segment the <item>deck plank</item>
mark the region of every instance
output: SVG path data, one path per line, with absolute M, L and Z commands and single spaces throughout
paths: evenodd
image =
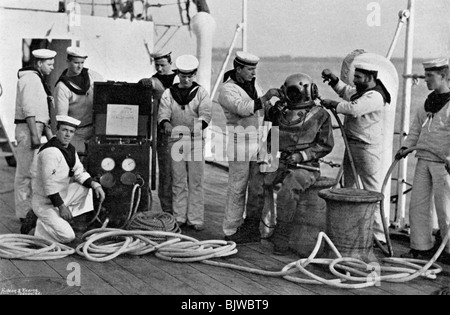
M 202 294 L 207 295 L 238 295 L 239 293 L 235 290 L 210 277 L 210 276 L 199 271 L 192 266 L 197 264 L 175 263 L 164 261 L 156 258 L 146 257 L 146 260 L 154 266 L 166 272 L 181 281 L 189 285 Z
M 82 263 L 93 272 L 99 276 L 103 280 L 112 286 L 122 294 L 125 295 L 160 295 L 160 292 L 146 284 L 146 283 L 139 278 L 130 273 L 130 272 L 114 262 L 98 263 L 86 261 Z
M 299 285 L 285 280 L 280 277 L 275 277 L 263 276 L 242 271 L 235 271 L 238 273 L 249 278 L 250 279 L 271 290 L 281 295 L 315 295 L 317 294 Z M 263 269 L 258 266 L 242 258 L 233 258 L 226 261 L 226 262 L 250 268 L 259 269 Z M 273 270 L 268 269 L 264 269 L 268 271 L 279 271 L 275 269 Z
M 147 258 L 123 256 L 116 259 L 116 263 L 126 269 L 135 276 L 139 278 L 156 290 L 162 294 L 167 295 L 200 295 L 200 293 L 189 285 L 179 280 L 171 275 L 149 263 L 148 264 Z
M 101 277 L 91 270 L 84 265 L 84 261 L 77 257 L 73 256 L 57 260 L 49 261 L 47 262 L 54 270 L 58 272 L 63 279 L 67 279 L 73 270 L 68 270 L 69 264 L 74 263 L 78 263 L 80 266 L 80 277 L 81 283 L 80 292 L 85 295 L 121 295 L 121 292 L 105 281 Z
M 245 275 L 245 276 L 238 272 L 224 268 L 219 268 L 212 266 L 202 264 L 193 266 L 199 271 L 207 274 L 214 279 L 222 283 L 244 295 L 277 295 L 276 292 L 268 288 L 249 278 L 251 276 Z
M 418 295 L 431 294 L 450 283 L 450 266 L 443 266 L 444 272 L 434 281 L 420 278 L 404 284 L 382 283 L 381 287 L 358 290 L 344 290 L 318 285 L 299 285 L 280 278 L 271 278 L 199 263 L 181 264 L 165 262 L 152 255 L 144 257 L 123 256 L 104 264 L 91 262 L 76 256 L 48 262 L 35 262 L 0 259 L 0 281 L 17 278 L 36 276 L 53 277 L 64 279 L 71 273 L 67 269 L 68 263 L 75 262 L 80 265 L 82 286 L 77 294 L 86 295 L 133 295 L 137 294 L 150 295 L 300 295 L 357 295 L 361 294 L 392 295 Z M 227 186 L 227 172 L 207 164 L 205 168 L 205 209 L 206 229 L 202 233 L 187 229 L 183 233 L 201 240 L 223 238 L 222 225 Z M 261 244 L 238 246 L 239 253 L 230 258 L 216 260 L 264 270 L 279 270 L 287 264 L 298 259 L 295 255 L 285 257 L 273 255 L 265 240 Z M 14 214 L 14 196 L 12 191 L 0 194 L 0 234 L 18 233 L 20 225 Z M 399 239 L 393 239 L 396 257 L 409 249 L 409 242 Z M 4 178 L 1 173 L 8 172 L 7 178 L 11 178 L 14 168 L 4 168 L 5 162 L 0 159 L 0 181 Z M 319 275 L 332 278 L 324 269 L 317 267 L 310 267 Z M 155 209 L 158 208 L 159 200 L 155 197 Z M 376 249 L 376 254 L 380 257 L 380 252 Z
M 13 265 L 13 261 L 4 259 L 0 259 L 0 281 L 16 278 L 24 277 L 24 275 L 20 270 L 14 263 Z

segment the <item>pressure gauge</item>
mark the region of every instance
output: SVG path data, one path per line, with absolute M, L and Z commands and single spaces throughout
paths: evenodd
M 122 164 L 122 169 L 127 172 L 131 172 L 136 169 L 136 164 L 135 160 L 131 158 L 128 158 L 124 160 Z
M 101 165 L 101 166 L 103 170 L 108 172 L 112 171 L 115 167 L 115 161 L 111 158 L 106 158 L 102 160 Z

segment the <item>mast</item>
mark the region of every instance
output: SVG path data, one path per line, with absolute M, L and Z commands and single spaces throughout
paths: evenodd
M 242 23 L 243 27 L 242 40 L 242 47 L 243 51 L 247 52 L 248 50 L 248 22 L 247 24 L 248 18 L 248 0 L 243 0 L 242 7 L 243 12 L 242 13 Z
M 415 22 L 415 0 L 408 0 L 409 19 L 407 23 L 404 72 L 403 93 L 403 104 L 401 120 L 402 128 L 400 138 L 400 146 L 401 148 L 409 132 L 410 124 L 410 116 L 412 85 L 413 56 Z M 404 193 L 406 185 L 408 160 L 407 158 L 400 160 L 397 191 L 398 195 L 398 216 L 395 225 L 400 228 L 404 228 L 406 223 L 406 197 Z

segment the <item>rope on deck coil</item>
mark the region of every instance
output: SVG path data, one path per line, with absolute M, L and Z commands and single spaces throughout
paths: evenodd
M 161 213 L 143 212 L 139 212 L 133 216 L 127 225 L 125 230 L 140 231 L 163 231 L 173 233 L 181 233 L 181 230 L 174 216 L 168 213 Z
M 201 242 L 191 237 L 175 233 L 160 231 L 128 231 L 113 229 L 97 229 L 86 233 L 83 237 L 86 241 L 78 246 L 76 249 L 77 254 L 91 261 L 98 262 L 106 262 L 124 254 L 140 256 L 155 252 L 156 256 L 161 259 L 174 262 L 197 262 L 209 259 L 230 256 L 237 253 L 236 247 L 236 243 L 223 241 L 205 241 Z M 161 238 L 167 239 L 163 243 L 159 243 L 155 240 L 161 240 Z M 97 246 L 96 242 L 104 241 Z
M 9 259 L 31 260 L 35 261 L 44 260 L 54 260 L 63 258 L 71 255 L 75 253 L 75 250 L 67 246 L 46 240 L 46 239 L 34 236 L 17 234 L 6 234 L 4 235 L 0 235 L 0 258 Z
M 215 261 L 211 261 L 210 259 L 230 256 L 237 253 L 236 244 L 232 242 L 218 241 L 199 241 L 188 236 L 172 233 L 156 231 L 127 231 L 111 229 L 98 229 L 85 234 L 86 241 L 77 247 L 76 252 L 90 261 L 99 262 L 105 262 L 124 254 L 136 255 L 140 256 L 154 252 L 156 257 L 170 262 L 185 263 L 200 262 L 208 265 L 242 271 L 264 276 L 275 277 L 282 277 L 289 281 L 300 284 L 323 284 L 342 289 L 359 289 L 376 286 L 384 282 L 407 282 L 422 277 L 434 280 L 443 271 L 441 267 L 435 263 L 449 239 L 448 235 L 433 259 L 429 262 L 411 259 L 386 258 L 382 261 L 391 266 L 377 266 L 373 264 L 369 264 L 357 259 L 343 257 L 325 233 L 320 233 L 316 246 L 309 258 L 299 260 L 289 264 L 280 271 L 268 271 Z M 335 279 L 326 279 L 306 270 L 307 266 L 315 264 L 328 265 L 332 274 L 338 278 Z M 337 257 L 337 259 L 316 259 L 316 257 L 325 239 Z M 159 244 L 151 238 L 168 238 L 165 242 Z M 299 272 L 311 279 L 300 278 L 292 275 Z M 387 275 L 381 275 L 385 273 L 392 273 Z M 343 283 L 349 281 L 355 283 Z

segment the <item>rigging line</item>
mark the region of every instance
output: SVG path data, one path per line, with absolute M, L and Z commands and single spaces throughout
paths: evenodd
M 163 46 L 161 46 L 160 50 L 164 49 L 165 47 L 171 40 L 180 29 L 182 27 L 178 27 L 169 38 L 165 43 Z
M 166 26 L 167 28 L 164 32 L 158 39 L 157 42 L 153 45 L 156 47 L 159 43 L 170 30 L 171 28 L 171 26 Z M 155 29 L 155 34 L 156 32 L 156 27 Z

